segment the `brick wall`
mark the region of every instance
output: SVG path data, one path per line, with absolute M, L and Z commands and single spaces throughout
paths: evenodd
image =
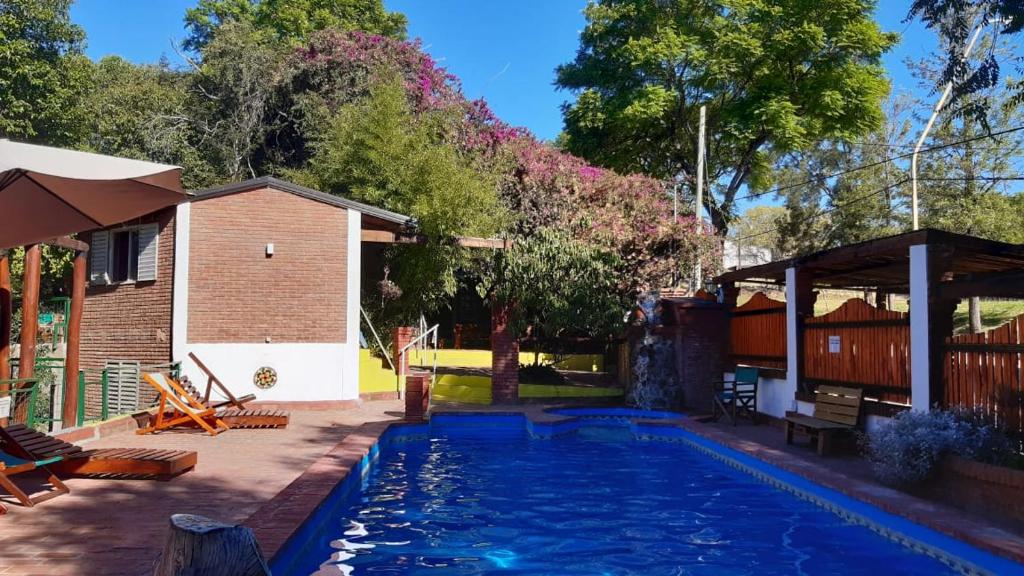
M 346 342 L 347 210 L 268 188 L 194 201 L 191 207 L 188 341 L 196 343 L 223 343 L 296 342 Z M 274 256 L 268 257 L 265 253 L 267 243 L 274 243 Z
M 511 310 L 508 306 L 503 306 L 495 302 L 492 306 L 491 333 L 492 363 L 492 403 L 497 404 L 517 403 L 519 398 L 518 393 L 519 344 L 517 336 L 513 333 L 509 326 Z
M 81 331 L 80 362 L 81 368 L 89 372 L 88 382 L 99 381 L 99 370 L 110 360 L 137 361 L 144 365 L 164 364 L 171 361 L 172 300 L 174 255 L 174 220 L 175 208 L 169 208 L 127 223 L 131 225 L 157 222 L 159 226 L 157 266 L 157 279 L 153 281 L 106 285 L 89 285 L 86 290 Z M 88 417 L 99 417 L 102 394 L 100 385 L 89 384 L 86 389 L 86 407 Z M 140 401 L 144 405 L 153 395 L 147 385 L 140 383 Z M 91 243 L 91 233 L 81 235 L 82 240 Z
M 156 281 L 106 285 L 88 285 L 82 318 L 81 367 L 88 370 L 102 368 L 106 360 L 137 360 L 145 364 L 162 364 L 171 360 L 171 321 L 174 254 L 174 208 L 169 208 L 128 224 L 142 224 L 155 222 L 159 223 L 157 274 Z M 91 243 L 91 234 L 84 234 L 81 239 Z

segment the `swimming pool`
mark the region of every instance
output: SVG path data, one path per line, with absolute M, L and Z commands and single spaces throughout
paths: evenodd
M 430 425 L 389 428 L 361 472 L 351 474 L 271 561 L 274 574 L 644 574 L 953 574 L 957 571 L 936 557 L 917 552 L 844 517 L 871 521 L 874 530 L 892 530 L 924 547 L 951 553 L 964 566 L 1001 573 L 1019 566 L 762 464 L 675 427 L 637 424 L 635 414 L 588 423 L 584 417 L 544 424 L 531 423 L 521 415 L 436 416 Z M 843 517 L 812 501 L 843 510 Z

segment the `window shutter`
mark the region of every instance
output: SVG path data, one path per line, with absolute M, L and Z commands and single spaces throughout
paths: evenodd
M 137 281 L 153 281 L 157 279 L 158 232 L 159 228 L 157 224 L 150 224 L 140 227 L 138 231 L 139 247 Z
M 99 285 L 110 284 L 108 269 L 109 247 L 110 232 L 106 231 L 94 231 L 91 236 L 90 255 L 91 260 L 90 273 L 90 282 Z

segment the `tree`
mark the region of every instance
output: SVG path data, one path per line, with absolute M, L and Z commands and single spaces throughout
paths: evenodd
M 456 271 L 471 264 L 467 250 L 453 244 L 450 239 L 460 235 L 490 237 L 501 228 L 503 212 L 498 202 L 493 179 L 470 166 L 450 144 L 434 139 L 437 123 L 443 121 L 442 112 L 417 116 L 411 111 L 403 85 L 397 77 L 374 84 L 367 100 L 342 107 L 315 141 L 315 151 L 306 168 L 293 173 L 294 177 L 322 190 L 346 196 L 415 217 L 420 231 L 428 238 L 425 246 L 398 246 L 390 256 L 398 262 L 391 267 L 402 290 L 404 309 L 398 313 L 409 319 L 438 310 L 457 289 Z
M 405 38 L 407 21 L 403 14 L 396 12 L 387 12 L 381 0 L 200 0 L 197 6 L 186 11 L 185 22 L 190 34 L 184 43 L 185 48 L 194 51 L 199 51 L 211 41 L 222 26 L 229 22 L 242 22 L 252 25 L 255 29 L 269 31 L 278 39 L 292 45 L 297 45 L 307 40 L 313 32 L 326 29 L 359 30 L 379 35 L 400 38 Z
M 171 69 L 165 60 L 153 65 L 136 65 L 116 56 L 108 56 L 96 63 L 94 73 L 95 87 L 88 99 L 89 121 L 87 147 L 99 153 L 178 165 L 183 167 L 182 175 L 183 183 L 187 188 L 198 188 L 211 185 L 218 179 L 205 154 L 196 145 L 191 104 L 188 91 L 192 78 L 187 73 Z
M 734 216 L 736 196 L 743 186 L 762 187 L 769 181 L 772 156 L 812 147 L 821 141 L 853 139 L 878 128 L 883 118 L 880 106 L 889 89 L 879 57 L 895 43 L 896 35 L 882 33 L 872 18 L 873 0 L 824 0 L 809 2 L 755 0 L 638 2 L 630 0 L 600 0 L 586 7 L 587 23 L 575 61 L 557 68 L 557 85 L 578 94 L 575 103 L 563 107 L 568 150 L 605 167 L 672 179 L 691 187 L 695 173 L 697 116 L 700 105 L 708 107 L 709 182 L 722 184 L 716 195 L 707 194 L 707 206 L 718 232 L 724 234 Z
M 993 104 L 992 100 L 979 93 L 999 86 L 1002 74 L 1001 65 L 1015 61 L 1018 72 L 1022 71 L 1022 60 L 1018 58 L 1003 60 L 991 51 L 982 58 L 971 61 L 964 58 L 963 53 L 976 26 L 982 25 L 990 33 L 989 42 L 993 45 L 998 44 L 998 36 L 1016 34 L 1024 30 L 1024 4 L 1017 0 L 914 0 L 911 6 L 909 18 L 917 17 L 938 34 L 944 46 L 943 64 L 941 73 L 935 76 L 933 86 L 940 87 L 950 82 L 954 84 L 952 101 L 955 105 L 965 96 L 974 95 L 973 101 L 961 107 L 960 114 L 986 125 L 987 115 Z M 1009 110 L 1024 103 L 1024 80 L 1016 79 L 1010 86 L 1010 98 L 1003 103 Z
M 283 75 L 283 65 L 287 52 L 268 31 L 254 28 L 248 21 L 225 23 L 213 39 L 202 48 L 200 63 L 193 63 L 195 73 L 191 75 L 190 119 L 202 144 L 202 148 L 223 178 L 230 181 L 254 177 L 267 171 L 261 165 L 266 139 L 283 121 L 274 108 L 274 99 Z
M 84 30 L 70 21 L 69 10 L 71 0 L 0 0 L 0 137 L 18 138 L 51 145 L 74 145 L 80 142 L 84 134 L 85 111 L 83 102 L 90 85 L 91 64 L 82 52 L 85 38 Z
M 730 238 L 741 249 L 753 248 L 770 250 L 773 260 L 789 255 L 782 251 L 783 242 L 781 228 L 790 215 L 785 207 L 779 206 L 760 205 L 749 208 L 739 218 L 730 232 Z
M 511 303 L 517 311 L 512 320 L 513 333 L 523 334 L 529 326 L 536 339 L 553 339 L 568 336 L 602 338 L 618 333 L 622 326 L 623 311 L 627 310 L 630 303 L 617 288 L 617 256 L 613 253 L 578 241 L 564 231 L 546 227 L 530 237 L 517 240 L 507 250 L 498 252 L 493 266 L 488 267 L 479 287 L 482 297 L 494 298 L 503 303 Z

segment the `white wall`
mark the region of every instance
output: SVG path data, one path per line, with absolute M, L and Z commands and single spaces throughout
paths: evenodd
M 351 363 L 352 356 L 358 360 L 358 341 L 343 343 L 216 343 L 212 344 L 188 343 L 185 357 L 181 358 L 183 371 L 201 390 L 206 383 L 205 376 L 187 356 L 188 351 L 194 352 L 236 396 L 255 394 L 258 400 L 289 401 L 347 400 L 358 398 L 358 361 Z M 274 367 L 278 376 L 278 383 L 272 388 L 261 390 L 253 384 L 254 373 L 262 366 Z
M 927 411 L 931 408 L 930 389 L 930 365 L 928 304 L 929 298 L 928 271 L 928 244 L 914 245 L 909 248 L 910 264 L 910 329 L 911 397 L 912 409 L 918 411 Z
M 780 418 L 784 417 L 787 411 L 794 411 L 794 395 L 790 390 L 788 382 L 785 378 L 769 378 L 761 376 L 759 380 L 757 395 L 757 408 L 758 412 Z M 731 372 L 725 372 L 723 378 L 725 380 L 732 380 L 735 374 Z

